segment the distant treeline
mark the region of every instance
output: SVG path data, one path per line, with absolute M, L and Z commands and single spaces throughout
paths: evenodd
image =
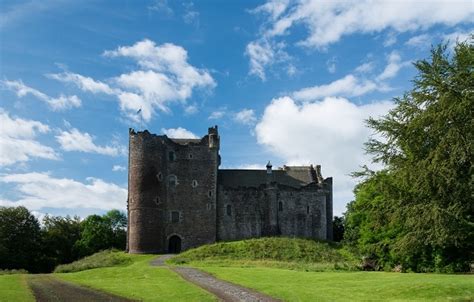
M 473 35 L 469 40 L 456 45 L 453 50 L 442 44 L 432 49 L 431 58 L 413 63 L 419 72 L 413 81 L 414 88 L 395 100 L 395 107 L 385 116 L 377 119 L 371 118 L 366 123 L 378 134 L 367 142 L 366 151 L 373 156 L 374 160 L 383 164 L 384 170 L 374 172 L 368 169 L 354 174 L 364 179 L 355 187 L 355 200 L 350 203 L 345 218 L 345 230 L 344 241 L 366 257 L 378 269 L 424 272 L 456 272 L 469 271 L 474 261 L 474 54 Z
M 24 207 L 0 207 L 0 269 L 6 270 L 23 269 L 33 273 L 46 272 L 51 272 L 57 265 L 71 262 L 99 251 L 110 248 L 125 249 L 127 219 L 125 213 L 115 210 L 110 211 L 103 215 L 91 215 L 83 220 L 77 217 L 44 216 L 42 223 Z

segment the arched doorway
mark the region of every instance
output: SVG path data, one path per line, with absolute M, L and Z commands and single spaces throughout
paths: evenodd
M 168 253 L 176 254 L 181 252 L 181 239 L 179 236 L 175 235 L 174 235 L 169 238 L 168 247 Z

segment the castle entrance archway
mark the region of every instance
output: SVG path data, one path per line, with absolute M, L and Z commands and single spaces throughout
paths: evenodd
M 181 239 L 179 236 L 175 235 L 174 235 L 169 238 L 168 247 L 168 253 L 176 254 L 181 252 Z

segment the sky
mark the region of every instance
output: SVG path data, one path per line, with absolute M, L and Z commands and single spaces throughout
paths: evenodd
M 221 168 L 262 169 L 270 159 L 272 166 L 321 164 L 323 177 L 334 177 L 334 215 L 341 215 L 353 197 L 352 189 L 358 180 L 351 178 L 350 173 L 366 165 L 374 169 L 380 169 L 364 151 L 363 144 L 372 136 L 379 136 L 366 127 L 365 120 L 370 117 L 381 117 L 394 107 L 393 100 L 412 88 L 412 81 L 417 73 L 412 62 L 429 57 L 431 46 L 446 42 L 451 51 L 456 41 L 465 41 L 474 30 L 474 4 L 471 0 L 423 1 L 400 0 L 386 1 L 216 1 L 173 1 L 169 0 L 131 1 L 69 0 L 17 1 L 2 0 L 0 4 L 0 206 L 25 206 L 36 215 L 79 215 L 101 214 L 110 209 L 126 210 L 127 189 L 128 129 L 147 130 L 153 133 L 185 138 L 205 136 L 209 126 L 218 125 L 221 138 Z

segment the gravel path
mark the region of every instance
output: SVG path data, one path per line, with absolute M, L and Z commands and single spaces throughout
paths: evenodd
M 272 302 L 281 301 L 268 296 L 247 288 L 225 281 L 216 278 L 209 274 L 194 268 L 178 266 L 179 267 L 168 267 L 172 270 L 188 281 L 195 284 L 217 296 L 222 301 L 234 301 L 255 302 L 259 301 L 264 302 Z M 165 261 L 175 255 L 163 255 L 154 260 L 149 264 L 156 266 L 166 266 Z
M 37 302 L 67 302 L 71 301 L 78 302 L 88 302 L 92 301 L 103 302 L 128 302 L 132 301 L 125 298 L 79 286 L 66 282 L 58 280 L 50 276 L 42 275 L 30 275 L 27 280 L 29 285 L 32 290 Z

